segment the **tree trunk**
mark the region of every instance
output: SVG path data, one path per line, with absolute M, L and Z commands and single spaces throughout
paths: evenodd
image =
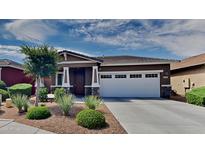
M 35 106 L 38 106 L 39 98 L 39 94 L 40 82 L 40 78 L 41 77 L 37 76 L 36 81 L 36 97 Z

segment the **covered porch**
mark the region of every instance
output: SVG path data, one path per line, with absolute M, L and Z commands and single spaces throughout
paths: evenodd
M 92 66 L 84 65 L 81 64 L 81 66 L 72 65 L 60 66 L 58 71 L 55 76 L 52 77 L 52 82 L 51 89 L 53 90 L 56 88 L 61 88 L 61 87 L 65 88 L 66 91 L 73 94 L 77 96 L 94 95 L 99 95 L 99 89 L 100 85 L 99 85 L 98 66 L 96 65 Z

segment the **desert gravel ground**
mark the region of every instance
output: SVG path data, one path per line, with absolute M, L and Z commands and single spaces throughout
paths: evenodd
M 104 115 L 106 119 L 107 126 L 105 128 L 99 129 L 90 129 L 84 128 L 76 124 L 75 118 L 78 112 L 85 108 L 85 105 L 81 103 L 74 104 L 73 108 L 71 109 L 70 116 L 66 117 L 62 115 L 58 106 L 56 103 L 45 103 L 49 108 L 52 114 L 52 116 L 47 119 L 41 120 L 30 120 L 26 119 L 25 114 L 26 113 L 19 115 L 16 107 L 8 108 L 4 107 L 6 106 L 1 106 L 0 113 L 0 119 L 13 119 L 17 122 L 28 125 L 32 126 L 49 131 L 56 133 L 75 134 L 125 134 L 126 132 L 125 130 L 115 118 L 111 112 L 109 110 L 104 104 L 99 107 L 98 111 L 102 112 Z

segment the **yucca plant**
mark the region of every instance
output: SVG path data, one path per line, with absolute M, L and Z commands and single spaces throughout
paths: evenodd
M 74 103 L 74 96 L 72 95 L 66 95 L 59 97 L 57 101 L 58 104 L 64 116 L 68 116 L 69 114 L 69 112 L 71 108 Z
M 28 100 L 27 96 L 18 94 L 16 96 L 15 94 L 12 98 L 12 103 L 18 108 L 18 112 L 21 113 L 23 112 L 23 107 L 25 112 L 26 109 L 27 110 L 29 105 L 28 104 L 29 101 Z
M 89 109 L 93 109 L 94 111 L 98 106 L 99 108 L 99 106 L 102 102 L 102 100 L 96 96 L 90 95 L 92 96 L 86 96 L 84 102 L 85 100 L 85 104 Z

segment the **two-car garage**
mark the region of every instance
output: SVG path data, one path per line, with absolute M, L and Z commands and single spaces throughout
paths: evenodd
M 100 95 L 103 97 L 160 97 L 160 74 L 161 70 L 157 70 L 155 71 L 141 71 L 119 72 L 100 72 Z

